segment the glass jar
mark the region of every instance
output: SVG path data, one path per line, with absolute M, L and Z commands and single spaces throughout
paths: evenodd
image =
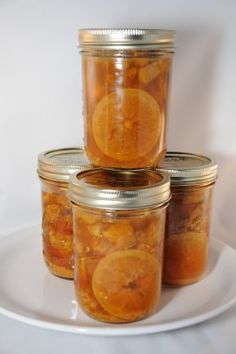
M 166 208 L 170 197 L 170 184 L 168 176 L 161 175 L 153 171 L 140 171 L 108 170 L 96 169 L 73 175 L 70 181 L 69 196 L 73 206 L 75 274 L 74 279 L 77 299 L 84 311 L 91 317 L 101 321 L 115 323 L 135 321 L 148 316 L 156 311 L 159 301 L 161 286 L 163 244 L 165 225 Z
M 209 230 L 213 188 L 217 174 L 217 165 L 213 160 L 207 157 L 188 153 L 168 152 L 164 160 L 160 165 L 158 170 L 169 174 L 171 178 L 171 188 L 172 198 L 168 207 L 167 213 L 164 260 L 163 279 L 164 284 L 176 286 L 190 284 L 199 280 L 203 275 L 206 268 L 208 256 Z
M 83 78 L 83 92 L 85 135 L 85 151 L 92 164 L 96 166 L 127 169 L 152 167 L 157 165 L 166 152 L 166 132 L 169 84 L 172 57 L 174 48 L 174 31 L 162 30 L 120 29 L 84 29 L 80 31 L 79 37 L 82 56 Z
M 82 148 L 65 148 L 67 149 L 50 150 L 39 155 L 38 160 L 38 173 L 41 181 L 42 201 L 42 226 L 43 248 L 43 253 L 46 264 L 51 273 L 58 276 L 66 278 L 73 278 L 73 255 L 72 246 L 73 242 L 72 213 L 70 204 L 67 196 L 68 190 L 68 184 L 69 176 L 78 170 L 81 171 L 89 167 L 89 165 Z

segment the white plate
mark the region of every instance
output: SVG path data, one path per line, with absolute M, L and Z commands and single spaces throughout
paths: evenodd
M 0 313 L 23 322 L 41 327 L 68 332 L 95 335 L 134 335 L 166 331 L 191 325 L 204 321 L 221 313 L 236 303 L 236 283 L 232 277 L 236 275 L 236 251 L 225 244 L 214 239 L 211 241 L 209 263 L 205 278 L 199 282 L 189 286 L 178 288 L 165 288 L 162 293 L 159 312 L 145 320 L 128 324 L 107 324 L 98 322 L 87 317 L 76 304 L 73 288 L 73 282 L 52 276 L 47 270 L 41 257 L 41 241 L 40 230 L 39 226 L 24 230 L 0 239 Z

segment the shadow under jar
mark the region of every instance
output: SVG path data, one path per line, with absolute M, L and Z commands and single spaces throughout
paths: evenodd
M 38 173 L 41 181 L 42 209 L 42 225 L 43 247 L 43 253 L 46 264 L 51 273 L 58 276 L 72 279 L 74 266 L 73 257 L 73 227 L 71 206 L 68 197 L 68 183 L 70 175 L 77 171 L 81 171 L 91 166 L 86 158 L 82 148 L 66 148 L 64 149 L 52 150 L 41 153 L 38 158 Z
M 125 169 L 151 167 L 157 166 L 166 151 L 166 134 L 169 82 L 172 58 L 174 47 L 174 31 L 162 30 L 120 29 L 81 29 L 79 35 L 80 45 L 82 56 L 84 123 L 85 129 L 85 151 L 92 164 L 96 166 L 120 168 Z
M 208 257 L 209 231 L 213 188 L 217 175 L 217 166 L 213 160 L 207 157 L 188 153 L 168 152 L 165 157 L 158 170 L 169 174 L 171 178 L 171 188 L 172 198 L 167 210 L 163 276 L 163 284 L 170 285 L 174 286 L 191 284 L 199 280 L 203 275 L 206 268 Z
M 163 243 L 165 227 L 166 208 L 170 197 L 170 186 L 169 177 L 152 171 L 140 171 L 108 170 L 96 169 L 73 175 L 70 181 L 70 189 L 69 196 L 73 206 L 75 274 L 74 280 L 77 299 L 83 310 L 91 317 L 104 322 L 116 323 L 129 322 L 145 318 L 156 311 L 159 301 L 161 287 Z

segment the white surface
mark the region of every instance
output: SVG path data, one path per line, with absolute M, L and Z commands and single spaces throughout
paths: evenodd
M 158 313 L 142 321 L 126 324 L 107 324 L 92 320 L 84 314 L 76 303 L 74 292 L 73 282 L 57 278 L 49 274 L 42 260 L 41 243 L 41 227 L 32 227 L 0 239 L 0 260 L 1 264 L 0 275 L 1 280 L 0 287 L 0 313 L 20 321 L 37 326 L 60 331 L 91 335 L 120 336 L 137 335 L 162 332 L 188 326 L 202 322 L 224 312 L 236 303 L 236 283 L 232 281 L 232 274 L 236 274 L 236 251 L 225 244 L 213 238 L 209 252 L 209 262 L 206 274 L 203 280 L 190 286 L 178 288 L 163 288 Z
M 40 217 L 39 186 L 36 173 L 37 157 L 38 153 L 47 149 L 74 145 L 82 143 L 83 137 L 80 58 L 77 47 L 77 31 L 78 27 L 115 26 L 129 26 L 175 28 L 179 32 L 173 70 L 172 90 L 169 120 L 169 150 L 183 150 L 208 154 L 222 160 L 236 159 L 236 141 L 235 137 L 236 125 L 236 107 L 235 92 L 236 72 L 235 68 L 236 54 L 236 2 L 232 0 L 200 0 L 196 1 L 180 0 L 123 0 L 119 1 L 103 0 L 0 0 L 0 163 L 1 171 L 0 202 L 0 234 L 8 233 L 29 225 L 37 224 Z M 220 170 L 222 184 L 225 177 L 224 171 Z
M 236 67 L 236 2 L 232 0 L 200 0 L 196 1 L 180 0 L 122 0 L 118 1 L 102 0 L 0 0 L 0 182 L 0 234 L 5 234 L 40 222 L 40 198 L 36 170 L 36 155 L 45 149 L 80 144 L 82 140 L 80 65 L 76 35 L 77 27 L 114 26 L 128 26 L 176 28 L 179 34 L 176 54 L 174 60 L 169 127 L 169 148 L 209 154 L 219 162 L 219 178 L 215 191 L 211 233 L 236 248 L 236 220 L 235 216 L 236 194 L 235 188 L 236 172 L 236 102 L 235 95 Z M 236 306 L 226 313 L 202 324 L 173 332 L 132 338 L 100 338 L 58 333 L 28 326 L 0 315 L 0 354 L 55 353 L 59 354 L 85 352 L 100 354 L 136 353 L 183 354 L 236 353 Z

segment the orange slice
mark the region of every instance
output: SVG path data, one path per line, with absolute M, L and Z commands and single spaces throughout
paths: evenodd
M 151 221 L 147 224 L 146 228 L 142 230 L 137 233 L 138 246 L 137 247 L 142 250 L 153 254 L 154 255 L 158 255 L 158 257 L 162 257 L 162 252 L 165 222 L 165 214 L 164 216 L 163 213 L 158 217 L 156 217 Z
M 101 99 L 96 108 L 93 117 L 93 134 L 96 143 L 103 153 L 116 160 L 127 161 L 143 156 L 150 152 L 156 144 L 161 132 L 162 119 L 159 105 L 153 97 L 143 90 L 135 89 L 121 89 L 105 96 Z
M 141 83 L 146 84 L 147 84 L 153 80 L 161 73 L 162 69 L 161 64 L 159 61 L 156 61 L 152 63 L 143 67 L 139 70 L 139 79 Z
M 81 222 L 85 223 L 87 225 L 93 224 L 99 221 L 100 221 L 101 217 L 100 215 L 93 214 L 90 212 L 83 211 L 83 210 L 79 208 L 75 208 L 75 214 L 79 220 Z
M 66 209 L 70 209 L 70 205 L 68 199 L 66 195 L 60 195 L 57 190 L 55 193 L 51 193 L 45 192 L 42 193 L 43 201 L 43 203 L 45 206 L 50 205 L 56 205 L 54 204 L 60 205 L 60 206 L 65 208 Z
M 195 204 L 203 202 L 205 197 L 205 192 L 203 188 L 197 188 L 199 189 L 187 190 L 186 192 L 180 193 L 175 193 L 173 198 L 175 202 L 177 202 L 183 204 Z
M 61 209 L 60 205 L 56 204 L 50 204 L 45 207 L 43 218 L 43 221 L 47 223 L 53 223 L 57 222 L 60 217 L 61 213 Z
M 95 297 L 104 309 L 106 311 L 112 315 L 126 321 L 133 321 L 144 317 L 155 309 L 158 299 L 160 288 L 160 275 L 161 269 L 159 262 L 149 253 L 139 250 L 131 250 L 117 251 L 109 254 L 100 261 L 95 270 L 92 280 L 92 287 Z
M 207 260 L 208 246 L 208 239 L 206 234 L 202 233 L 190 232 L 172 235 L 166 238 L 165 243 L 164 268 L 163 275 L 163 279 L 164 283 L 171 284 L 181 285 L 188 284 L 197 280 L 202 274 L 204 272 Z
M 132 227 L 129 223 L 113 223 L 108 229 L 103 232 L 104 237 L 111 243 L 111 247 L 112 247 L 117 250 L 120 249 L 124 249 L 133 247 L 136 243 L 136 239 L 134 231 Z
M 62 252 L 72 252 L 73 247 L 72 242 L 72 231 L 70 235 L 62 233 L 55 232 L 51 231 L 47 236 L 52 247 L 56 248 L 57 249 Z
M 92 290 L 92 277 L 95 269 L 101 258 L 97 257 L 89 258 L 91 257 L 84 257 L 86 258 L 79 257 L 77 261 L 79 266 L 75 268 L 75 274 L 74 278 L 75 282 L 75 288 L 77 297 L 81 306 L 88 315 L 101 321 L 115 323 L 119 322 L 123 322 L 119 319 L 114 317 L 107 313 L 99 303 L 95 297 Z
M 97 223 L 86 226 L 91 236 L 89 241 L 87 236 L 86 243 L 90 242 L 90 248 L 93 252 L 93 255 L 105 255 L 109 252 L 114 251 L 120 249 L 125 249 L 133 247 L 136 243 L 135 233 L 132 227 L 129 223 L 115 223 L 111 225 L 105 223 Z

